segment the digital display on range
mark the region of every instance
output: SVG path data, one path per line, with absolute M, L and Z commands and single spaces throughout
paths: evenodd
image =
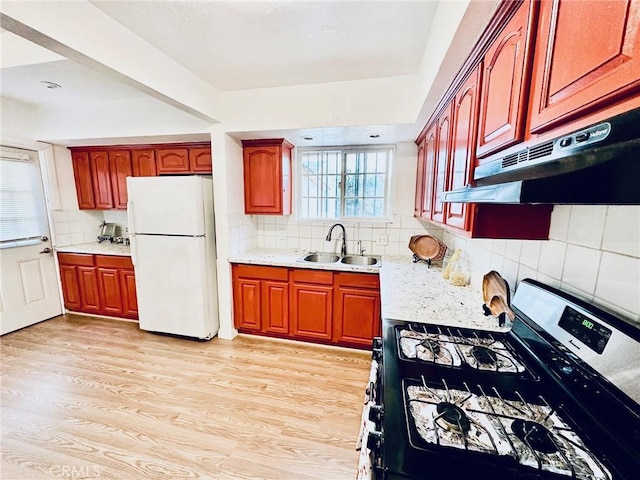
M 593 350 L 600 354 L 602 353 L 611 336 L 612 332 L 610 329 L 600 324 L 594 320 L 567 306 L 562 315 L 558 325 L 563 329 L 575 337 Z

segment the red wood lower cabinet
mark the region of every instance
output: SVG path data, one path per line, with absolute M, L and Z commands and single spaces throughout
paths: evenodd
M 233 298 L 235 325 L 241 333 L 262 333 L 280 336 L 289 334 L 289 285 L 288 280 L 289 274 L 287 268 L 249 265 L 232 265 L 233 279 Z
M 99 292 L 97 271 L 96 267 L 77 266 L 82 308 L 82 312 L 93 313 L 101 313 L 100 293 Z
M 98 278 L 98 282 L 100 290 L 100 294 L 103 299 L 103 306 L 102 310 L 104 314 L 118 317 L 123 315 L 122 292 L 118 269 L 114 268 L 104 268 L 102 267 L 97 269 Z
M 129 257 L 117 256 L 65 253 L 59 253 L 58 258 L 60 266 L 61 279 L 65 308 L 71 311 L 135 319 L 138 319 L 137 301 L 133 266 Z
M 137 296 L 134 269 L 121 269 L 119 272 L 120 281 L 122 292 L 123 316 L 127 318 L 138 319 L 138 311 Z
M 330 342 L 333 336 L 331 331 L 333 311 L 333 287 L 309 284 L 294 283 L 292 293 L 293 297 L 292 302 L 292 332 L 293 336 L 304 339 L 305 338 Z
M 344 345 L 370 348 L 373 336 L 380 336 L 380 304 L 379 279 L 378 274 L 337 273 L 335 282 L 336 288 L 334 326 L 333 337 L 334 342 Z
M 232 268 L 234 317 L 236 328 L 242 333 L 250 333 L 323 343 L 328 343 L 359 348 L 371 348 L 372 337 L 380 335 L 380 300 L 378 275 L 294 268 L 233 264 Z
M 262 325 L 261 292 L 261 286 L 262 280 L 254 279 L 239 278 L 233 282 L 234 296 L 234 308 L 236 328 L 242 332 L 260 332 Z
M 77 266 L 73 265 L 66 265 L 60 264 L 60 271 L 64 302 L 64 306 L 69 310 L 76 311 L 81 311 L 82 303 L 80 293 L 80 289 Z
M 267 333 L 286 335 L 289 333 L 289 286 L 287 282 L 275 281 L 263 281 L 261 293 L 263 300 L 262 312 L 263 322 L 263 331 Z

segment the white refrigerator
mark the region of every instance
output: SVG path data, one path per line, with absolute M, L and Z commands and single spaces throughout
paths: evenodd
M 139 315 L 139 327 L 144 330 L 208 340 L 217 334 L 219 327 L 216 273 L 216 258 L 213 201 L 213 186 L 211 176 L 168 176 L 164 177 L 127 177 L 128 202 L 127 207 L 132 259 L 134 265 Z

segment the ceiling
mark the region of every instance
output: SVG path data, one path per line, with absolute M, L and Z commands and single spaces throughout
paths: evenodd
M 433 17 L 438 4 L 436 0 L 345 1 L 341 0 L 311 1 L 114 1 L 92 0 L 91 4 L 221 92 L 358 80 L 416 74 L 419 70 Z M 4 29 L 1 34 L 0 85 L 2 96 L 41 108 L 79 108 L 93 102 L 124 101 L 148 96 L 145 92 L 46 50 Z M 386 126 L 359 129 L 352 127 L 290 132 L 299 137 L 311 135 L 325 142 L 354 143 L 379 129 L 386 130 L 386 141 L 393 140 L 409 131 L 401 126 Z M 58 83 L 62 88 L 47 88 L 43 81 Z

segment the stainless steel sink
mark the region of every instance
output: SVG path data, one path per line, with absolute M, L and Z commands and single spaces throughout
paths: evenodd
M 302 260 L 306 262 L 321 263 L 332 263 L 337 262 L 340 258 L 340 256 L 333 254 L 327 254 L 316 253 L 312 254 L 307 254 Z
M 339 262 L 346 264 L 353 265 L 374 266 L 378 266 L 380 263 L 379 258 L 372 256 L 348 255 L 341 258 Z

